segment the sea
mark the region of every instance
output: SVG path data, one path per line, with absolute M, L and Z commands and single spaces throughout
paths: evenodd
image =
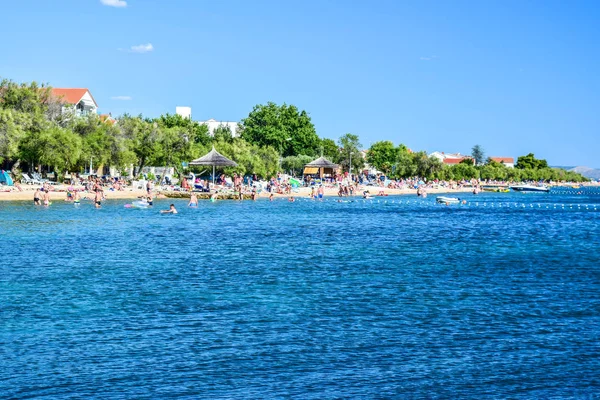
M 413 196 L 312 200 L 307 198 L 248 201 L 201 201 L 197 208 L 188 208 L 185 200 L 158 200 L 151 209 L 128 208 L 126 200 L 106 200 L 98 210 L 88 200 L 77 206 L 57 201 L 49 207 L 36 207 L 30 202 L 0 202 L 0 399 L 289 399 L 600 399 L 600 191 L 594 189 L 555 188 L 549 194 L 489 193 L 456 195 L 466 204 L 453 205 L 437 204 L 434 194 L 424 199 Z M 179 211 L 177 215 L 159 214 L 173 202 Z

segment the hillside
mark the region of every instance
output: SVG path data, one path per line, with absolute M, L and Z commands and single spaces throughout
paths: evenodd
M 571 168 L 569 171 L 575 172 L 580 174 L 587 178 L 598 180 L 600 179 L 600 169 L 596 169 L 582 166 L 578 166 L 578 167 Z

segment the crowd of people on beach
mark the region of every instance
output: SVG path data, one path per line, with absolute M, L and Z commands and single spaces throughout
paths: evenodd
M 468 190 L 477 195 L 486 186 L 509 186 L 509 182 L 470 180 L 452 181 L 428 180 L 423 178 L 391 179 L 383 174 L 368 176 L 364 174 L 351 174 L 344 172 L 323 177 L 307 175 L 300 179 L 279 172 L 268 180 L 259 180 L 256 174 L 245 175 L 234 173 L 229 176 L 223 173 L 215 177 L 214 184 L 211 180 L 198 177 L 191 173 L 180 180 L 179 185 L 160 185 L 165 180 L 159 180 L 157 184 L 163 187 L 157 191 L 153 179 L 142 180 L 145 187 L 145 193 L 139 196 L 136 206 L 152 206 L 154 199 L 167 197 L 160 191 L 182 192 L 189 196 L 189 207 L 197 207 L 199 198 L 207 198 L 214 202 L 219 199 L 256 200 L 260 197 L 267 197 L 271 202 L 276 197 L 283 197 L 292 203 L 298 197 L 306 196 L 314 200 L 322 200 L 326 193 L 342 198 L 360 195 L 365 199 L 375 196 L 387 196 L 390 190 L 413 192 L 420 197 L 426 198 L 429 191 L 438 190 Z M 65 201 L 80 205 L 83 200 L 91 200 L 95 208 L 101 208 L 108 192 L 121 192 L 133 189 L 124 178 L 103 178 L 91 176 L 84 178 L 74 175 L 67 184 L 58 189 L 53 182 L 45 181 L 41 187 L 37 187 L 33 195 L 33 201 L 36 206 L 48 206 L 52 203 L 51 192 L 66 191 Z M 176 213 L 176 208 L 170 209 L 164 212 Z M 23 190 L 16 181 L 17 190 Z

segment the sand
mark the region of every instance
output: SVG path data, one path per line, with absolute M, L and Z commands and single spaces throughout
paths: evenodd
M 13 187 L 10 192 L 5 192 L 6 187 L 0 188 L 0 201 L 33 201 L 34 190 L 40 186 L 32 185 L 21 185 L 23 191 L 19 191 Z M 416 196 L 416 189 L 392 189 L 361 185 L 355 192 L 355 196 L 362 196 L 363 190 L 369 190 L 372 196 L 377 196 L 382 189 L 386 195 L 412 195 Z M 105 196 L 106 200 L 128 199 L 136 199 L 146 194 L 145 190 L 127 188 L 123 191 L 117 191 L 105 190 Z M 429 195 L 468 193 L 472 191 L 472 188 L 466 187 L 457 189 L 440 188 L 436 189 L 430 188 L 426 190 Z M 66 198 L 66 193 L 67 185 L 55 185 L 50 193 L 51 201 L 64 201 Z M 180 198 L 190 196 L 182 192 L 175 192 L 161 191 L 157 189 L 153 193 L 163 193 L 168 197 Z M 299 197 L 308 197 L 312 189 L 304 187 L 299 189 L 290 196 Z M 338 189 L 334 187 L 325 189 L 325 196 L 338 196 Z M 93 200 L 94 193 L 81 192 L 81 198 L 86 197 Z M 267 198 L 269 194 L 264 192 L 259 195 L 259 198 Z M 582 186 L 598 186 L 598 183 L 587 183 Z M 275 197 L 287 197 L 291 195 L 282 195 L 274 194 Z
M 33 197 L 35 190 L 40 186 L 35 186 L 21 185 L 23 191 L 19 191 L 14 187 L 10 192 L 0 191 L 0 201 L 33 201 Z M 146 194 L 145 190 L 133 189 L 126 189 L 123 191 L 104 190 L 106 200 L 129 199 L 136 199 Z M 375 197 L 382 189 L 386 195 L 392 195 L 411 194 L 416 196 L 416 189 L 383 189 L 378 187 L 368 186 L 359 186 L 359 190 L 355 192 L 355 196 L 362 196 L 363 190 L 369 190 L 371 195 Z M 51 201 L 64 201 L 66 198 L 66 185 L 55 185 L 50 193 Z M 473 189 L 467 188 L 454 190 L 448 189 L 427 189 L 428 195 L 469 192 Z M 297 192 L 293 192 L 291 196 L 298 197 L 308 197 L 310 193 L 310 188 L 300 188 Z M 338 196 L 338 188 L 325 188 L 325 196 Z M 81 198 L 93 199 L 95 193 L 81 192 Z M 180 192 L 172 192 L 172 193 L 173 197 L 186 197 L 190 195 Z M 164 191 L 155 190 L 155 193 L 161 193 L 170 198 L 171 192 Z M 264 192 L 259 195 L 260 199 L 268 197 L 268 193 Z M 282 195 L 274 194 L 275 197 L 288 197 L 289 195 Z

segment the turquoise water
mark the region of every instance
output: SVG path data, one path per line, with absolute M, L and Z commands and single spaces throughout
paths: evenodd
M 556 194 L 496 194 L 466 195 L 468 206 L 437 206 L 433 196 L 424 200 L 406 196 L 347 203 L 309 201 L 201 202 L 198 209 L 188 209 L 183 201 L 176 201 L 180 215 L 159 215 L 169 202 L 160 200 L 152 210 L 124 209 L 125 201 L 107 201 L 99 211 L 86 202 L 79 206 L 55 203 L 49 208 L 35 207 L 28 202 L 0 203 L 0 398 L 226 398 L 247 399 L 286 398 L 318 399 L 341 398 L 592 398 L 600 393 L 600 194 L 588 191 L 582 195 L 569 191 Z

